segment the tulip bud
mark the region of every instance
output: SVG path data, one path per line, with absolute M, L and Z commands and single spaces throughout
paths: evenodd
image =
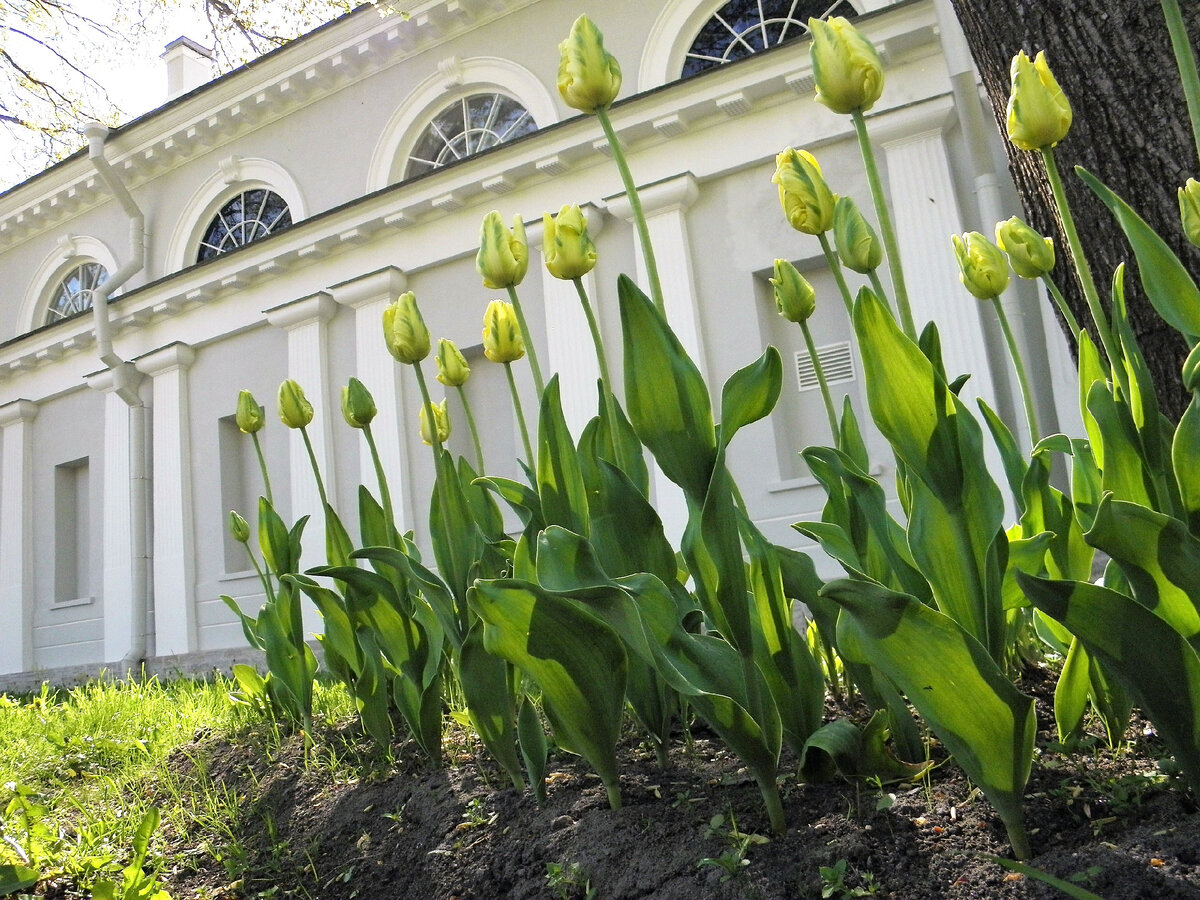
M 1004 222 L 996 223 L 996 240 L 998 247 L 1008 255 L 1010 264 L 1018 276 L 1028 279 L 1037 279 L 1051 271 L 1055 264 L 1055 251 L 1052 239 L 1048 237 L 1043 237 L 1018 217 L 1015 216 Z
M 844 17 L 833 17 L 826 20 L 810 18 L 807 24 L 813 37 L 810 53 L 817 91 L 816 100 L 835 112 L 845 114 L 858 110 L 865 112 L 871 108 L 881 95 L 884 81 L 880 57 L 871 42 L 864 37 Z
M 230 511 L 229 516 L 229 529 L 232 536 L 237 542 L 244 544 L 249 540 L 250 532 L 249 526 L 245 518 L 240 515 L 237 511 Z
M 1189 178 L 1185 186 L 1178 189 L 1178 194 L 1182 225 L 1185 235 L 1192 244 L 1200 247 L 1200 182 L 1193 178 Z
M 436 424 L 437 436 L 439 443 L 443 443 L 448 439 L 450 432 L 450 425 L 447 407 L 447 401 L 443 400 L 440 404 L 428 404 L 432 407 Z M 427 418 L 427 404 L 422 404 L 419 410 L 419 422 L 421 438 L 426 445 L 431 445 L 433 442 Z
M 524 342 L 518 321 L 512 304 L 501 300 L 492 300 L 485 312 L 483 334 L 483 345 L 485 356 L 493 362 L 507 363 L 519 360 L 525 353 Z
M 815 292 L 812 286 L 796 269 L 790 262 L 782 259 L 776 259 L 774 265 L 774 277 L 769 280 L 773 286 L 775 299 L 779 314 L 789 321 L 795 323 L 806 321 L 815 312 Z
M 391 355 L 400 363 L 413 364 L 426 358 L 430 351 L 430 340 L 429 333 L 420 312 L 413 292 L 407 290 L 394 302 L 386 307 L 383 313 L 383 326 L 385 341 Z
M 372 396 L 366 387 L 356 377 L 351 377 L 347 386 L 342 387 L 341 400 L 342 414 L 347 424 L 354 428 L 363 428 L 370 424 L 378 412 Z
M 546 268 L 552 276 L 564 280 L 570 280 L 581 277 L 593 269 L 597 260 L 596 249 L 588 233 L 586 219 L 579 205 L 563 206 L 555 219 L 548 213 L 543 216 L 543 251 Z
M 314 413 L 312 407 L 298 383 L 291 379 L 287 379 L 280 386 L 278 399 L 280 420 L 289 428 L 304 428 L 312 421 Z
M 1185 361 L 1182 371 L 1183 388 L 1194 393 L 1200 390 L 1200 342 L 1191 351 Z
M 619 93 L 622 79 L 620 66 L 615 58 L 603 49 L 603 34 L 587 16 L 580 16 L 574 23 L 567 39 L 559 44 L 560 58 L 557 83 L 560 94 L 567 105 L 584 113 L 594 113 L 597 108 L 608 107 Z
M 261 430 L 265 425 L 265 415 L 263 409 L 248 390 L 242 390 L 239 394 L 235 419 L 238 429 L 246 434 L 253 434 Z
M 1006 258 L 1001 250 L 977 231 L 951 237 L 960 270 L 960 280 L 972 295 L 981 300 L 989 300 L 999 296 L 1007 288 L 1010 277 Z
M 435 358 L 438 372 L 437 380 L 447 386 L 459 387 L 465 384 L 470 374 L 470 368 L 465 358 L 453 342 L 445 338 L 439 339 L 437 354 Z
M 813 235 L 822 234 L 832 227 L 836 199 L 823 178 L 820 167 L 815 158 L 807 152 L 789 148 L 776 156 L 777 169 L 772 180 L 778 186 L 781 205 L 789 222 L 796 230 Z
M 1011 91 L 1007 111 L 1007 130 L 1010 141 L 1021 150 L 1040 150 L 1052 148 L 1066 136 L 1072 123 L 1072 111 L 1068 100 L 1048 67 L 1044 51 L 1039 51 L 1034 61 L 1030 60 L 1023 50 L 1013 58 L 1011 66 Z
M 502 289 L 520 284 L 526 274 L 528 263 L 528 250 L 524 226 L 520 216 L 514 216 L 513 227 L 511 231 L 504 225 L 498 211 L 490 211 L 481 224 L 480 245 L 476 261 L 476 269 L 482 277 L 484 286 L 490 289 Z
M 875 232 L 852 199 L 848 197 L 839 197 L 836 202 L 833 226 L 837 250 L 842 263 L 855 272 L 865 274 L 872 272 L 880 266 L 883 258 L 883 248 Z

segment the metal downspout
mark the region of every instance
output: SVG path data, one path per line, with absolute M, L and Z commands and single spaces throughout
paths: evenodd
M 144 215 L 103 154 L 108 128 L 95 122 L 85 125 L 83 131 L 88 141 L 90 161 L 100 177 L 129 219 L 129 258 L 102 284 L 94 290 L 92 304 L 94 328 L 100 360 L 113 374 L 115 392 L 129 406 L 130 426 L 130 494 L 131 517 L 130 537 L 133 565 L 131 575 L 130 648 L 118 665 L 124 670 L 140 666 L 145 660 L 147 652 L 147 619 L 149 607 L 148 496 L 148 465 L 146 445 L 147 411 L 138 389 L 143 376 L 134 365 L 118 356 L 113 349 L 111 324 L 108 306 L 111 295 L 134 275 L 144 268 L 147 242 Z

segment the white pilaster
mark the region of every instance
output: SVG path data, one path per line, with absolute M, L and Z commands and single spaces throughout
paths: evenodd
M 540 267 L 542 279 L 548 350 L 549 371 L 559 375 L 561 398 L 565 421 L 577 440 L 587 423 L 597 414 L 597 383 L 600 376 L 599 364 L 593 349 L 592 336 L 574 283 L 553 277 L 543 263 Z M 595 238 L 603 228 L 604 216 L 602 211 L 590 205 L 584 209 L 590 237 Z M 598 295 L 594 269 L 582 277 L 581 281 L 596 314 L 595 299 Z
M 329 293 L 319 292 L 265 311 L 269 323 L 286 330 L 288 347 L 288 376 L 300 385 L 317 412 L 306 430 L 325 482 L 329 503 L 336 508 L 334 472 L 330 450 L 332 446 L 332 416 L 341 414 L 329 406 L 331 396 L 328 371 L 327 322 L 336 313 L 337 305 Z M 309 514 L 310 519 L 304 533 L 301 570 L 325 563 L 325 519 L 318 490 L 301 432 L 292 428 L 289 441 L 291 513 L 294 520 Z M 320 620 L 312 604 L 305 604 L 305 628 L 318 629 Z
M 102 498 L 102 539 L 103 553 L 102 598 L 104 645 L 104 660 L 111 662 L 122 660 L 133 650 L 134 580 L 133 574 L 134 554 L 131 538 L 133 532 L 131 444 L 132 435 L 130 408 L 118 393 L 118 373 L 107 369 L 87 377 L 88 386 L 104 394 L 104 420 Z
M 22 398 L 0 406 L 0 432 L 2 443 L 0 462 L 0 571 L 5 575 L 0 580 L 0 621 L 7 623 L 0 630 L 0 673 L 24 672 L 33 668 L 33 573 L 31 435 L 31 424 L 37 413 L 37 404 Z
M 697 301 L 685 212 L 700 194 L 696 177 L 689 172 L 638 189 L 658 269 L 668 321 L 684 348 L 703 374 L 707 372 L 703 344 L 699 305 Z M 663 522 L 666 535 L 677 547 L 687 523 L 687 507 L 683 491 L 654 466 L 652 476 L 655 507 Z M 608 201 L 609 211 L 618 217 L 632 221 L 632 208 L 627 197 L 623 195 Z M 635 244 L 638 280 L 643 289 L 649 291 L 649 281 L 643 250 L 639 241 Z
M 935 321 L 939 330 L 943 360 L 949 378 L 968 372 L 972 375 L 959 396 L 978 419 L 976 399 L 980 397 L 995 409 L 1000 399 L 989 361 L 989 348 L 981 313 L 989 310 L 962 287 L 950 237 L 965 230 L 954 188 L 943 130 L 946 115 L 938 108 L 929 127 L 889 139 L 882 142 L 889 178 L 890 201 L 914 322 L 919 333 L 929 319 Z M 984 456 L 988 469 L 999 478 L 1003 476 L 999 455 L 984 426 Z M 1006 512 L 1011 512 L 1011 500 L 1005 490 Z
M 139 358 L 135 363 L 138 370 L 152 377 L 152 441 L 154 465 L 153 494 L 153 581 L 155 601 L 155 652 L 157 656 L 172 656 L 197 650 L 194 557 L 195 549 L 189 415 L 188 369 L 195 358 L 195 351 L 188 344 L 174 343 Z
M 407 521 L 407 499 L 409 495 L 409 470 L 400 429 L 400 410 L 405 409 L 397 364 L 388 351 L 383 337 L 382 320 L 384 309 L 406 289 L 407 280 L 403 271 L 392 266 L 329 288 L 335 302 L 353 308 L 355 317 L 356 375 L 373 395 L 380 414 L 372 424 L 372 432 L 388 482 L 398 529 L 403 533 L 410 527 Z M 360 443 L 359 462 L 359 481 L 369 486 L 378 499 L 379 492 L 369 448 L 364 438 Z

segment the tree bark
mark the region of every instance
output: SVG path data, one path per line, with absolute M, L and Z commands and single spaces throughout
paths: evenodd
M 1114 269 L 1127 261 L 1126 288 L 1131 323 L 1153 375 L 1162 411 L 1176 421 L 1188 402 L 1179 380 L 1186 349 L 1183 339 L 1157 316 L 1142 292 L 1131 251 L 1112 216 L 1073 173 L 1073 166 L 1082 165 L 1125 199 L 1163 236 L 1199 282 L 1200 253 L 1186 241 L 1181 230 L 1176 190 L 1190 177 L 1200 177 L 1200 164 L 1159 0 L 951 0 L 973 55 L 1002 135 L 1006 134 L 1006 108 L 1010 87 L 1009 69 L 1012 57 L 1022 48 L 1031 56 L 1044 49 L 1051 68 L 1073 106 L 1074 122 L 1068 136 L 1054 151 L 1098 290 L 1107 305 Z M 1019 150 L 1005 140 L 1010 169 L 1032 227 L 1054 238 L 1059 260 L 1053 275 L 1080 322 L 1085 328 L 1092 323 L 1082 293 L 1069 266 L 1069 255 L 1040 155 Z M 1200 39 L 1200 0 L 1183 0 L 1184 16 L 1193 48 Z

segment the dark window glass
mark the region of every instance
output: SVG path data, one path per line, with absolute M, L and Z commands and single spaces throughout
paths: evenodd
M 264 187 L 240 192 L 222 207 L 209 225 L 202 238 L 196 262 L 201 262 L 247 244 L 292 224 L 290 211 L 285 201 L 277 194 Z
M 822 19 L 839 15 L 851 20 L 859 14 L 848 0 L 730 0 L 715 13 L 700 30 L 686 55 L 681 77 L 686 77 L 808 35 L 807 21 L 810 17 Z
M 101 264 L 94 262 L 85 262 L 74 267 L 63 277 L 50 299 L 45 324 L 51 324 L 78 314 L 91 308 L 93 291 L 108 278 L 108 272 Z
M 436 115 L 422 133 L 407 162 L 404 177 L 409 178 L 469 156 L 536 130 L 537 126 L 528 111 L 516 100 L 499 93 L 471 95 L 449 105 Z

